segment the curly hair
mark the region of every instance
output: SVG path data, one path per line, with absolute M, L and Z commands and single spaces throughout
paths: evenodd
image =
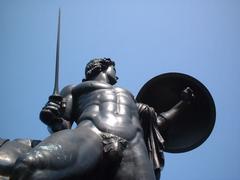
M 91 79 L 97 75 L 102 71 L 106 70 L 110 65 L 115 66 L 115 62 L 113 61 L 109 58 L 95 58 L 91 60 L 90 61 L 86 66 L 85 71 L 85 77 L 87 78 L 82 80 L 85 81 Z

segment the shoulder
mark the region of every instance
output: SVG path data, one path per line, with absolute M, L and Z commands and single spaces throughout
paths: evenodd
M 68 85 L 66 86 L 62 89 L 60 93 L 62 97 L 63 96 L 66 96 L 72 94 L 72 91 L 76 85 Z
M 114 88 L 117 93 L 121 93 L 126 94 L 130 96 L 134 99 L 134 97 L 132 93 L 126 89 L 118 87 L 114 87 Z
M 72 93 L 82 94 L 90 92 L 95 90 L 104 89 L 113 89 L 113 86 L 109 84 L 97 81 L 86 81 L 84 82 L 79 84 L 74 87 L 72 91 L 74 92 Z

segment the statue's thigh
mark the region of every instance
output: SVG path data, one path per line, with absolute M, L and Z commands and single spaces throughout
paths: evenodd
M 102 156 L 102 145 L 101 138 L 89 129 L 83 128 L 78 128 L 73 130 L 64 130 L 53 134 L 43 141 L 38 145 L 22 157 L 21 157 L 19 161 L 22 162 L 30 168 L 35 170 L 34 177 L 46 177 L 54 179 L 58 178 L 69 177 L 77 175 L 85 174 L 95 168 L 95 167 Z
M 114 180 L 126 180 L 124 179 L 133 180 L 156 180 L 154 173 L 152 164 L 149 159 L 147 152 L 144 145 L 141 143 L 137 143 L 133 145 L 130 144 L 128 148 L 124 151 L 123 158 L 115 177 Z

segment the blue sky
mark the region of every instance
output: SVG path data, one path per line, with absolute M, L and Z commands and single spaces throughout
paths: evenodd
M 79 83 L 83 77 L 84 68 L 89 59 L 96 57 L 110 57 L 115 60 L 119 81 L 118 86 L 126 88 L 136 95 L 144 83 L 153 77 L 162 73 L 171 72 L 181 72 L 195 77 L 207 86 L 215 101 L 217 112 L 216 124 L 212 133 L 205 143 L 198 148 L 186 153 L 176 154 L 165 153 L 166 163 L 161 180 L 238 180 L 240 176 L 239 168 L 240 132 L 239 110 L 240 90 L 239 82 L 240 72 L 240 0 L 196 0 L 168 1 L 162 0 L 136 1 L 84 0 L 80 1 L 74 0 L 65 1 L 61 0 L 43 1 L 20 0 L 0 0 L 0 80 L 1 84 L 0 103 L 1 124 L 0 129 L 0 138 L 24 138 L 43 139 L 49 135 L 45 127 L 40 121 L 38 117 L 39 112 L 51 93 L 53 88 L 58 7 L 62 9 L 60 87 L 70 84 Z

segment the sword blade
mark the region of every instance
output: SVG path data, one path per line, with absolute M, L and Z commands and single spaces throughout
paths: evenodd
M 61 21 L 61 11 L 59 8 L 58 21 L 57 40 L 56 53 L 56 57 L 55 72 L 55 79 L 54 86 L 53 95 L 59 95 L 59 58 L 60 42 L 60 27 L 61 23 L 60 25 Z

